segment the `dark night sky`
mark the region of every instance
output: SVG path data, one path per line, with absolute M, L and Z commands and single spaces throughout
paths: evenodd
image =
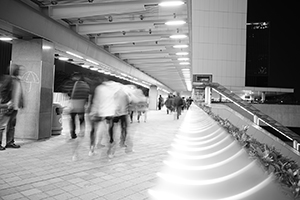
M 269 83 L 270 87 L 282 87 L 295 88 L 295 92 L 297 93 L 298 99 L 300 99 L 300 82 L 296 72 L 297 68 L 297 57 L 299 57 L 296 52 L 299 52 L 298 47 L 296 44 L 296 33 L 297 23 L 296 19 L 298 18 L 297 14 L 296 5 L 297 1 L 285 1 L 263 0 L 248 0 L 248 15 L 247 22 L 257 22 L 268 21 L 270 22 L 271 36 L 271 41 L 270 72 Z

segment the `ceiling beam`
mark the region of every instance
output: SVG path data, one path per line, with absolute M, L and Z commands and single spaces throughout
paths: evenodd
M 119 14 L 122 13 L 130 13 L 144 11 L 145 9 L 144 4 L 146 3 L 142 2 L 128 2 L 124 3 L 100 3 L 76 4 L 62 5 L 50 6 L 49 9 L 49 16 L 55 19 L 59 19 L 78 18 L 90 16 L 101 15 Z
M 124 53 L 128 52 L 126 53 L 135 52 L 141 52 L 157 50 L 165 50 L 165 46 L 159 45 L 154 45 L 152 46 L 138 46 L 126 47 L 128 46 L 122 47 L 117 47 L 111 46 L 109 49 L 110 52 L 113 53 Z
M 140 53 L 126 53 L 120 54 L 119 58 L 120 57 L 122 59 L 131 59 L 135 60 L 136 59 L 153 58 L 167 58 L 171 56 L 167 53 L 148 53 L 142 52 Z
M 119 44 L 130 43 L 141 42 L 158 41 L 162 40 L 166 40 L 165 38 L 161 38 L 161 36 L 157 35 L 148 35 L 146 36 L 125 36 L 111 37 L 107 37 L 101 38 L 103 37 L 97 37 L 95 41 L 96 41 L 96 44 L 101 45 Z
M 128 63 L 134 64 L 138 64 L 151 63 L 163 63 L 161 62 L 171 63 L 173 62 L 172 59 L 168 58 L 158 58 L 154 59 L 149 59 L 133 60 L 127 60 Z
M 145 29 L 149 29 L 154 28 L 154 23 L 152 22 L 128 22 L 124 23 L 114 23 L 94 24 L 86 24 L 78 25 L 76 28 L 77 32 L 82 35 L 89 34 L 109 33 L 110 32 L 118 32 L 127 31 Z

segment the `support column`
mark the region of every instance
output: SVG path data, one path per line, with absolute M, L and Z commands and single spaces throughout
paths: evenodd
M 208 106 L 212 105 L 211 104 L 211 88 L 207 86 L 206 88 L 205 86 L 205 104 Z
M 155 110 L 157 109 L 157 105 L 158 93 L 157 86 L 153 85 L 151 85 L 149 91 L 149 109 L 151 110 Z
M 51 136 L 52 128 L 52 107 L 53 99 L 54 77 L 54 47 L 52 43 L 42 39 L 34 39 L 32 40 L 17 40 L 13 42 L 12 49 L 12 63 L 22 65 L 25 69 L 20 73 L 24 100 L 24 109 L 19 110 L 17 118 L 17 122 L 15 136 L 17 138 L 37 139 L 48 138 Z

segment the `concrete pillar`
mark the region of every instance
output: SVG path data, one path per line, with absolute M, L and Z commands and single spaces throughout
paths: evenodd
M 205 104 L 208 106 L 212 105 L 211 104 L 211 88 L 209 87 L 205 87 Z
M 42 39 L 35 39 L 31 40 L 14 40 L 12 47 L 12 63 L 22 65 L 24 69 L 21 75 L 20 73 L 24 100 L 24 109 L 19 110 L 17 118 L 17 122 L 15 136 L 17 138 L 37 139 L 48 138 L 51 136 L 52 122 L 52 111 L 54 79 L 54 47 L 52 43 Z
M 157 109 L 157 105 L 158 93 L 157 86 L 153 85 L 151 85 L 149 91 L 149 109 L 151 110 L 155 110 Z

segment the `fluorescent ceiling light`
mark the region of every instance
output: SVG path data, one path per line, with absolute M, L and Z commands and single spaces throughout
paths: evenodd
M 88 59 L 85 60 L 93 64 L 98 65 L 100 64 L 96 62 Z
M 177 35 L 171 35 L 170 38 L 173 39 L 182 39 L 187 38 L 187 35 L 181 35 L 175 34 Z
M 67 51 L 66 52 L 66 53 L 73 56 L 78 58 L 82 59 L 84 58 L 74 53 Z
M 10 37 L 9 37 L 0 37 L 0 40 L 3 41 L 10 41 L 14 39 Z
M 177 61 L 188 61 L 190 59 L 186 57 L 182 57 L 177 59 L 179 60 Z
M 64 61 L 66 61 L 70 58 L 64 57 L 59 57 L 58 59 Z
M 43 45 L 42 48 L 44 50 L 48 50 L 52 48 L 52 47 L 47 45 Z
M 187 48 L 189 46 L 185 44 L 181 44 L 179 45 L 174 45 L 173 48 Z
M 87 65 L 80 65 L 84 68 L 89 68 L 91 66 Z
M 165 7 L 174 6 L 179 6 L 184 4 L 184 2 L 182 1 L 165 1 L 167 2 L 163 2 L 159 3 L 159 6 Z
M 187 62 L 181 62 L 178 64 L 183 65 L 189 65 L 191 63 Z
M 190 53 L 186 52 L 177 52 L 176 55 L 188 55 Z
M 98 71 L 98 68 L 94 67 L 91 67 L 90 70 L 97 71 Z
M 175 20 L 177 21 L 172 20 L 174 21 L 169 21 L 164 24 L 166 25 L 170 25 L 171 26 L 178 25 L 182 25 L 186 23 L 185 21 L 181 20 Z

